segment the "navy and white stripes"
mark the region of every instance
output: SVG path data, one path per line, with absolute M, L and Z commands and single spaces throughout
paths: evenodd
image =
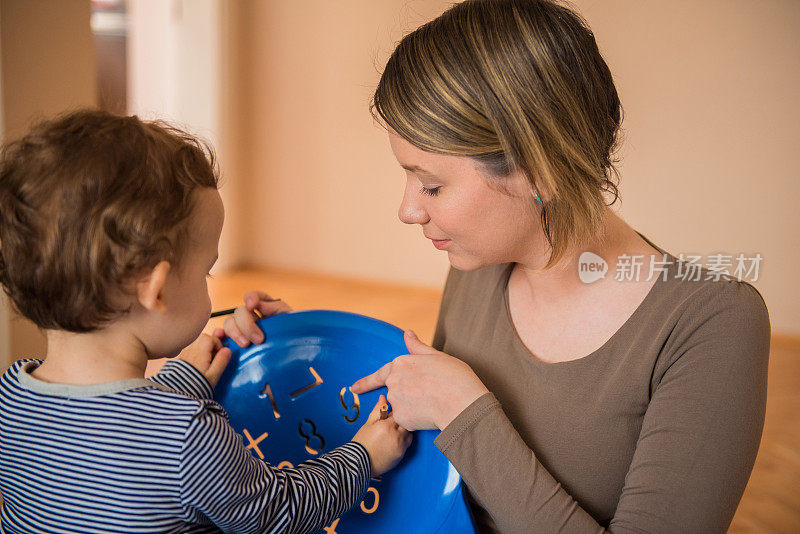
M 252 456 L 229 424 L 224 409 L 212 400 L 213 390 L 203 375 L 186 362 L 171 359 L 156 377 L 88 386 L 57 385 L 38 381 L 29 374 L 41 361 L 21 359 L 0 377 L 0 489 L 3 499 L 0 529 L 7 534 L 38 532 L 93 533 L 106 532 L 157 533 L 188 532 L 310 532 L 323 527 L 363 498 L 371 476 L 366 448 L 353 441 L 292 469 L 279 470 Z

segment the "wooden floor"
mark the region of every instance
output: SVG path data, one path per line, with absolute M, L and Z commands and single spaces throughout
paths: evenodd
M 761 533 L 800 534 L 800 339 L 773 337 L 770 355 L 768 392 L 766 421 L 760 449 L 751 478 L 729 531 L 738 534 Z M 423 341 L 431 341 L 438 311 L 440 291 L 275 270 L 263 271 L 245 271 L 219 276 L 211 281 L 212 301 L 215 309 L 237 306 L 244 292 L 253 289 L 266 290 L 272 297 L 279 297 L 297 309 L 332 309 L 349 311 L 376 317 L 406 329 L 413 329 Z
M 766 420 L 761 445 L 751 477 L 729 532 L 739 534 L 752 533 L 800 534 L 800 340 L 773 336 L 770 353 Z

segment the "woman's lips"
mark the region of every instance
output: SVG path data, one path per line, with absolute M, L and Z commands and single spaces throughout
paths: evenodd
M 437 249 L 442 250 L 446 248 L 449 244 L 451 240 L 439 240 L 431 239 L 433 244 Z

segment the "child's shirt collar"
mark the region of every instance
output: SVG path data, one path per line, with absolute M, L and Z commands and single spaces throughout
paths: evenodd
M 43 360 L 30 360 L 20 367 L 18 375 L 19 384 L 24 388 L 36 393 L 47 395 L 71 398 L 84 397 L 94 397 L 113 394 L 128 390 L 144 387 L 151 387 L 169 391 L 169 389 L 154 382 L 143 378 L 128 379 L 89 385 L 71 385 L 45 382 L 34 377 L 30 374 L 41 364 Z

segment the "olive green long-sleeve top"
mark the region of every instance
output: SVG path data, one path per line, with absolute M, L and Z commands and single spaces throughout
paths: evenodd
M 446 427 L 434 441 L 462 476 L 479 532 L 527 533 L 711 533 L 727 531 L 749 478 L 759 446 L 765 413 L 770 328 L 768 313 L 762 297 L 750 283 L 734 280 L 699 280 L 677 277 L 677 258 L 667 254 L 669 264 L 634 313 L 603 346 L 586 357 L 552 364 L 533 357 L 516 333 L 508 307 L 507 284 L 513 264 L 501 264 L 466 273 L 451 269 L 444 293 L 433 346 L 468 363 L 489 389 Z

